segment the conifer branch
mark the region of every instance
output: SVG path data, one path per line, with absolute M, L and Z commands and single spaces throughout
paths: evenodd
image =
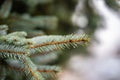
M 30 76 L 30 80 L 44 80 L 51 76 L 46 76 L 49 75 L 53 76 L 53 80 L 55 80 L 56 77 L 55 74 L 60 71 L 60 68 L 56 66 L 39 66 L 37 65 L 30 59 L 31 55 L 38 54 L 38 53 L 40 54 L 52 51 L 53 53 L 51 54 L 55 54 L 56 51 L 67 48 L 70 48 L 70 46 L 76 47 L 80 44 L 81 45 L 89 42 L 89 39 L 87 35 L 72 35 L 74 34 L 63 36 L 54 35 L 46 36 L 40 36 L 32 38 L 26 38 L 27 34 L 24 32 L 14 32 L 9 34 L 3 35 L 1 33 L 0 38 L 0 59 L 3 59 L 1 61 L 3 61 L 7 63 L 5 64 L 1 64 L 8 67 L 5 68 L 12 68 L 12 70 L 16 70 L 21 71 L 27 75 L 28 76 Z M 6 28 L 2 28 L 1 26 L 0 30 L 7 30 Z M 48 57 L 45 59 L 49 59 L 49 57 Z M 47 53 L 46 56 L 49 56 Z M 17 63 L 15 62 L 13 61 L 17 61 Z M 42 59 L 41 56 L 40 58 Z M 1 65 L 0 67 L 1 69 Z M 10 60 L 11 59 L 13 60 Z
M 37 52 L 43 53 L 47 51 L 47 52 L 55 50 L 59 50 L 63 49 L 68 48 L 71 46 L 75 47 L 74 48 L 78 46 L 80 43 L 82 46 L 83 42 L 84 44 L 89 42 L 89 40 L 88 36 L 83 34 L 84 35 L 75 35 L 71 34 L 73 35 L 59 36 L 52 36 L 54 35 L 50 36 L 44 36 L 32 38 L 33 42 L 34 40 L 34 45 L 32 45 L 29 47 L 31 51 L 31 53 L 39 53 Z

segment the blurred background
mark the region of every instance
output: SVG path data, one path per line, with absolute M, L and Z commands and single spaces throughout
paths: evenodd
M 28 38 L 37 36 L 46 35 L 64 35 L 72 33 L 77 34 L 86 34 L 90 36 L 91 37 L 91 41 L 89 45 L 85 46 L 79 46 L 79 47 L 75 49 L 65 50 L 58 55 L 52 55 L 52 56 L 49 60 L 45 61 L 44 59 L 40 59 L 42 64 L 59 65 L 63 67 L 63 71 L 59 75 L 58 73 L 59 79 L 57 80 L 120 80 L 120 66 L 119 55 L 120 41 L 119 43 L 120 37 L 120 1 L 118 0 L 0 0 L 0 24 L 7 24 L 9 27 L 8 33 L 16 31 L 26 31 L 28 34 Z

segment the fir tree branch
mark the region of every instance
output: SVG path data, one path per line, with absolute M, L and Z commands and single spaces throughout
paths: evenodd
M 60 36 L 56 35 L 46 36 L 40 36 L 32 38 L 26 38 L 27 34 L 24 32 L 14 32 L 9 34 L 3 35 L 0 36 L 0 59 L 4 60 L 6 62 L 5 67 L 7 64 L 8 68 L 12 68 L 14 70 L 19 70 L 23 72 L 27 75 L 30 80 L 46 80 L 44 79 L 51 77 L 48 75 L 50 75 L 54 77 L 51 79 L 55 80 L 56 76 L 55 75 L 56 71 L 57 73 L 60 69 L 58 67 L 54 66 L 39 66 L 33 63 L 33 62 L 30 58 L 30 56 L 38 53 L 40 54 L 52 51 L 59 50 L 67 48 L 70 48 L 70 46 L 76 47 L 80 44 L 81 45 L 89 42 L 89 39 L 87 35 L 73 35 Z M 10 63 L 15 63 L 10 60 L 11 59 L 12 59 L 19 62 L 18 63 L 12 64 Z M 3 28 L 3 30 L 8 30 L 4 28 Z M 54 51 L 53 54 L 56 54 Z M 46 54 L 46 56 L 50 56 L 48 55 Z M 43 59 L 40 57 L 39 57 L 39 58 Z M 2 28 L 1 29 L 2 31 Z M 48 58 L 49 60 L 49 57 Z M 16 66 L 17 65 L 19 66 Z
M 44 65 L 40 66 L 37 67 L 39 72 L 54 72 L 55 73 L 61 71 L 61 68 L 57 66 L 51 66 L 45 65 L 43 66 Z
M 45 80 L 41 74 L 37 71 L 37 67 L 36 66 L 30 59 L 31 58 L 25 57 L 23 61 L 24 61 L 25 67 L 25 69 L 26 67 L 25 72 L 29 73 L 28 72 L 30 73 L 32 77 L 31 80 Z
M 75 47 L 74 48 L 78 46 L 80 43 L 82 45 L 84 43 L 88 43 L 89 41 L 89 39 L 87 35 L 67 35 L 65 36 L 44 36 L 32 38 L 33 42 L 34 40 L 34 45 L 32 45 L 28 48 L 30 48 L 30 53 L 38 53 L 38 52 L 42 53 L 48 51 L 57 50 L 66 49 L 64 48 L 69 48 L 71 46 Z

